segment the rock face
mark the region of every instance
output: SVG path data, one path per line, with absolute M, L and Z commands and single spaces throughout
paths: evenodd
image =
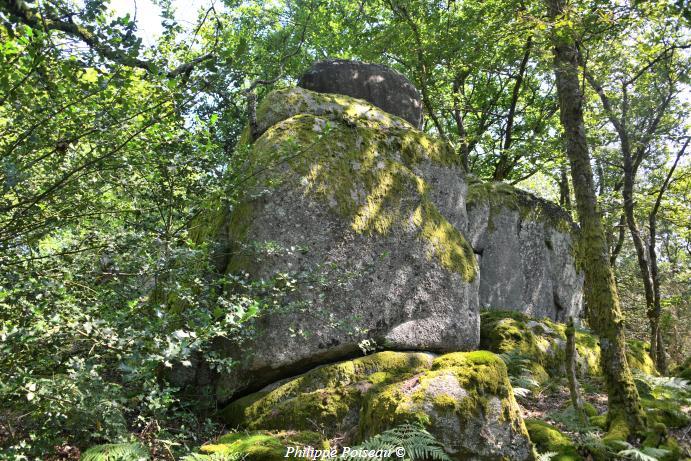
M 403 75 L 385 66 L 345 60 L 326 60 L 314 64 L 301 78 L 298 84 L 302 88 L 323 93 L 337 93 L 365 100 L 391 114 L 401 117 L 417 128 L 421 127 L 422 119 L 422 105 L 418 91 Z
M 476 259 L 463 233 L 467 226 L 464 176 L 450 147 L 414 129 L 410 124 L 361 100 L 296 88 L 269 94 L 257 110 L 262 135 L 253 143 L 249 157 L 245 195 L 232 213 L 227 229 L 232 245 L 226 272 L 247 272 L 251 279 L 264 279 L 276 296 L 276 308 L 269 308 L 242 328 L 246 336 L 218 343 L 219 353 L 236 361 L 236 369 L 215 381 L 219 401 L 319 364 L 357 355 L 364 348 L 442 352 L 472 350 L 479 344 L 478 281 Z
M 419 421 L 442 444 L 446 452 L 455 460 L 479 460 L 510 459 L 514 461 L 533 459 L 533 451 L 509 382 L 506 367 L 501 359 L 488 351 L 436 355 L 427 353 L 401 352 L 385 352 L 317 368 L 307 373 L 276 384 L 234 402 L 223 411 L 223 417 L 229 425 L 251 430 L 271 430 L 294 431 L 317 430 L 328 438 L 338 434 L 344 436 L 344 444 L 353 445 L 404 422 Z
M 582 300 L 583 274 L 577 271 L 574 253 L 574 243 L 571 236 L 575 228 L 568 214 L 555 205 L 507 185 L 470 181 L 467 203 L 469 222 L 468 235 L 475 252 L 479 255 L 480 277 L 479 305 L 481 309 L 515 310 L 536 318 L 544 317 L 563 322 L 572 316 L 577 318 L 581 310 Z

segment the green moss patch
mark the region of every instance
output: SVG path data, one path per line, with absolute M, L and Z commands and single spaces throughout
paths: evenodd
M 578 452 L 574 442 L 556 428 L 545 422 L 534 419 L 528 419 L 525 422 L 530 438 L 540 452 L 549 452 L 558 453 L 551 459 L 554 461 L 577 461 L 583 459 Z
M 291 446 L 302 448 L 308 446 L 318 449 L 326 449 L 330 446 L 319 434 L 309 431 L 298 432 L 294 431 L 281 431 L 277 432 L 257 431 L 255 432 L 241 432 L 224 435 L 215 442 L 201 447 L 200 451 L 207 454 L 212 454 L 216 453 L 231 456 L 236 455 L 247 461 L 276 461 L 285 459 L 286 449 Z M 298 459 L 310 459 L 306 457 Z

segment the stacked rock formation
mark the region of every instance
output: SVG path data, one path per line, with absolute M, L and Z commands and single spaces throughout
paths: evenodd
M 489 352 L 471 352 L 480 345 L 480 309 L 514 309 L 530 315 L 560 320 L 579 314 L 583 281 L 575 266 L 572 245 L 573 222 L 557 207 L 509 186 L 484 184 L 466 176 L 455 153 L 447 144 L 420 131 L 421 106 L 417 91 L 403 76 L 383 67 L 340 61 L 317 63 L 301 80 L 302 87 L 274 91 L 257 108 L 258 137 L 249 149 L 243 196 L 230 214 L 207 219 L 217 227 L 201 233 L 225 244 L 217 265 L 223 272 L 247 274 L 250 278 L 264 280 L 274 303 L 244 325 L 242 336 L 217 342 L 216 355 L 236 362 L 230 373 L 212 373 L 202 368 L 176 374 L 177 384 L 213 384 L 218 402 L 232 402 L 225 413 L 230 423 L 252 429 L 306 430 L 307 421 L 317 421 L 327 433 L 346 431 L 354 442 L 405 419 L 423 420 L 456 459 L 532 459 L 532 449 L 516 407 L 503 363 Z M 384 352 L 380 360 L 351 359 L 370 351 L 422 351 L 425 353 Z M 470 441 L 489 433 L 492 440 Z

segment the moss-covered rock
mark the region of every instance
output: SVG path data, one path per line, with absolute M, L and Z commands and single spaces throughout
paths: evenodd
M 532 366 L 538 365 L 544 368 L 551 377 L 564 376 L 564 369 L 566 334 L 566 328 L 564 324 L 546 319 L 532 319 L 518 312 L 508 311 L 485 311 L 481 313 L 480 347 L 499 354 L 512 352 L 520 354 L 529 360 Z M 579 328 L 576 332 L 576 347 L 578 355 L 577 369 L 580 376 L 595 376 L 601 374 L 600 361 L 600 351 L 598 339 L 592 332 Z M 646 374 L 657 374 L 647 353 L 647 344 L 641 341 L 629 340 L 627 350 L 627 359 L 631 368 Z M 542 375 L 538 369 L 533 377 L 538 378 Z
M 578 452 L 574 442 L 556 428 L 545 422 L 534 419 L 526 419 L 525 424 L 530 435 L 530 438 L 540 452 L 551 452 L 557 454 L 551 459 L 554 461 L 577 461 L 583 459 Z
M 313 428 L 315 423 L 330 429 L 330 433 L 347 430 L 358 417 L 357 412 L 363 395 L 374 385 L 381 386 L 395 379 L 411 375 L 431 367 L 434 355 L 423 353 L 406 353 L 386 351 L 348 361 L 319 367 L 279 385 L 244 397 L 228 405 L 221 413 L 223 419 L 232 426 L 240 425 L 249 429 L 291 429 L 300 430 Z
M 273 432 L 265 431 L 256 431 L 252 432 L 240 432 L 228 434 L 221 437 L 213 443 L 204 445 L 200 449 L 201 453 L 227 455 L 228 457 L 237 456 L 241 459 L 248 461 L 277 461 L 285 459 L 288 447 L 304 448 L 311 447 L 316 450 L 328 450 L 329 444 L 318 433 L 307 431 L 277 431 Z M 291 456 L 297 459 L 314 459 L 313 455 L 309 456 L 304 450 L 305 456 Z
M 550 376 L 564 376 L 564 369 L 566 334 L 566 328 L 563 324 L 546 319 L 534 320 L 518 312 L 502 311 L 486 311 L 481 313 L 481 347 L 499 354 L 506 353 L 517 353 L 528 359 L 531 364 L 536 364 L 544 368 Z M 576 330 L 576 346 L 578 354 L 578 371 L 580 375 L 599 374 L 599 347 L 596 339 L 592 334 L 584 330 Z
M 231 403 L 221 414 L 227 423 L 254 430 L 265 429 L 298 430 L 317 427 L 326 435 L 347 434 L 350 443 L 356 443 L 405 422 L 420 422 L 439 440 L 454 459 L 532 459 L 532 449 L 513 394 L 504 363 L 494 354 L 484 351 L 452 353 L 436 357 L 429 354 L 406 352 L 383 352 L 348 361 L 320 367 L 297 377 Z
M 319 364 L 354 356 L 364 341 L 376 349 L 445 351 L 474 350 L 479 342 L 479 318 L 477 308 L 477 261 L 464 232 L 466 227 L 464 174 L 451 146 L 417 130 L 404 121 L 363 101 L 344 96 L 315 93 L 299 88 L 278 91 L 267 96 L 256 111 L 262 134 L 251 146 L 243 173 L 243 192 L 225 225 L 230 239 L 230 259 L 225 271 L 248 273 L 252 279 L 290 281 L 271 293 L 276 299 L 243 329 L 242 336 L 217 342 L 217 355 L 235 361 L 234 371 L 218 375 L 216 391 L 220 402 L 248 389 L 256 388 Z

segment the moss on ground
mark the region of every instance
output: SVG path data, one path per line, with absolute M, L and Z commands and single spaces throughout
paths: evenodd
M 278 461 L 284 459 L 287 447 L 293 446 L 301 448 L 310 446 L 316 449 L 328 449 L 329 445 L 318 433 L 309 431 L 280 431 L 276 432 L 260 431 L 253 432 L 241 432 L 224 435 L 215 442 L 201 447 L 200 451 L 207 454 L 218 454 L 231 456 L 236 455 L 247 461 Z M 312 459 L 298 457 L 296 459 Z
M 525 422 L 530 438 L 540 452 L 552 452 L 557 454 L 552 458 L 552 461 L 578 461 L 583 459 L 576 448 L 574 442 L 556 428 L 545 422 L 534 419 L 527 419 Z

